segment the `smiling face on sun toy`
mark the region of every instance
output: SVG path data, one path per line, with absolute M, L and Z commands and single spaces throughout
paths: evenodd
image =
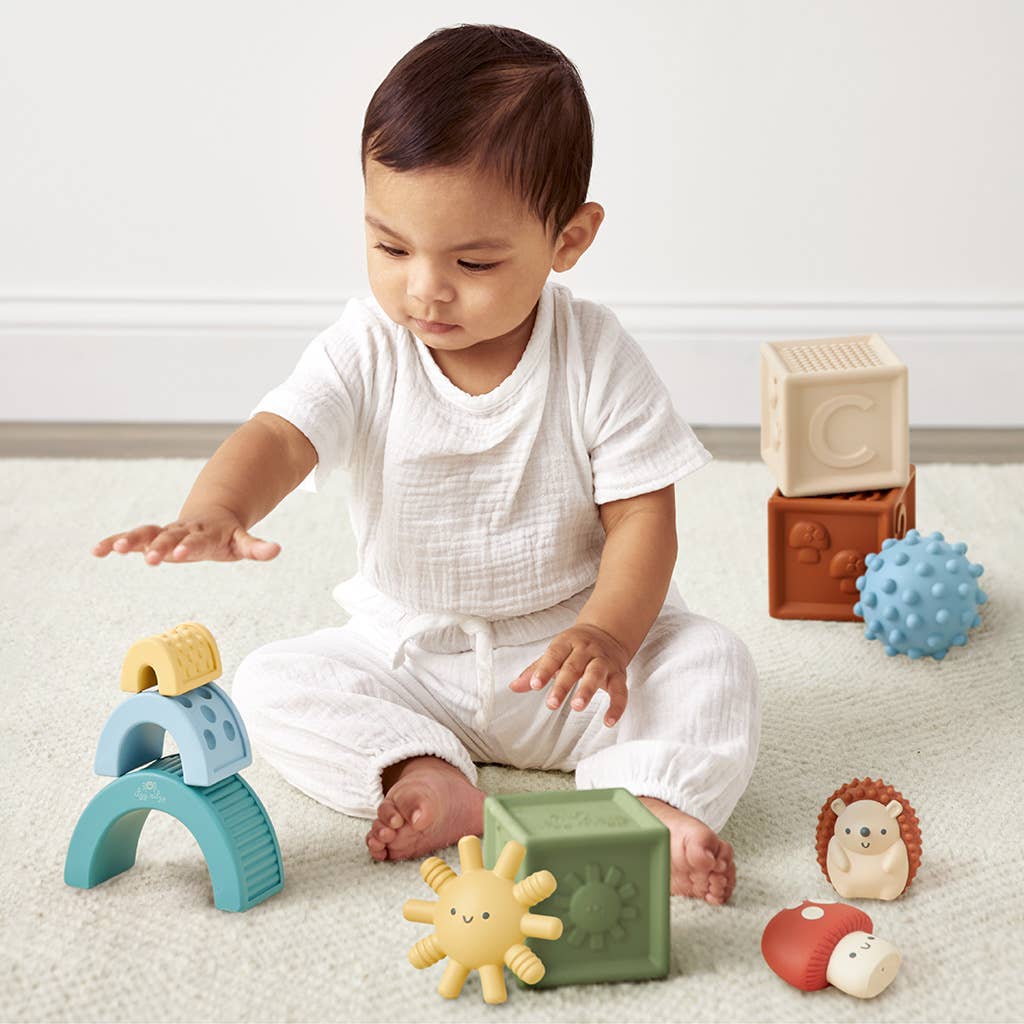
M 483 965 L 502 961 L 506 950 L 522 941 L 523 935 L 519 927 L 524 908 L 514 897 L 509 881 L 487 872 L 472 872 L 450 879 L 434 914 L 435 933 L 448 956 L 470 969 L 478 969 Z
M 485 1003 L 503 1003 L 507 997 L 502 965 L 506 965 L 522 980 L 533 985 L 544 976 L 544 966 L 536 955 L 523 944 L 526 937 L 555 940 L 562 934 L 562 923 L 558 918 L 529 913 L 529 908 L 547 898 L 556 888 L 556 880 L 548 870 L 535 872 L 516 885 L 513 881 L 525 855 L 525 846 L 512 840 L 505 844 L 492 872 L 483 867 L 481 842 L 477 836 L 464 836 L 458 844 L 462 876 L 456 875 L 440 858 L 430 857 L 420 867 L 422 878 L 441 898 L 435 903 L 419 900 L 407 900 L 402 911 L 407 920 L 434 925 L 434 932 L 414 945 L 408 954 L 412 966 L 423 969 L 446 957 L 450 958 L 438 989 L 442 997 L 457 998 L 471 969 L 479 970 Z

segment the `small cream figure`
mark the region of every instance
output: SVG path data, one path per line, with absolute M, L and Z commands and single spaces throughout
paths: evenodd
M 896 899 L 908 887 L 920 863 L 921 843 L 920 829 L 915 812 L 897 791 L 881 781 L 854 779 L 828 798 L 819 815 L 817 841 L 819 864 L 837 893 L 844 898 Z
M 437 991 L 449 1000 L 458 996 L 471 969 L 478 969 L 485 1003 L 504 1003 L 507 997 L 502 964 L 528 984 L 536 984 L 546 972 L 540 959 L 523 943 L 526 937 L 554 940 L 561 936 L 563 926 L 560 918 L 529 913 L 529 908 L 547 898 L 558 886 L 554 874 L 545 870 L 534 872 L 517 884 L 513 881 L 525 855 L 525 846 L 515 841 L 506 842 L 492 872 L 484 868 L 480 838 L 469 834 L 458 841 L 461 875 L 457 875 L 441 858 L 429 857 L 419 868 L 423 879 L 441 898 L 436 902 L 411 899 L 404 904 L 403 915 L 407 920 L 434 925 L 434 931 L 409 949 L 409 961 L 419 970 L 450 957 Z

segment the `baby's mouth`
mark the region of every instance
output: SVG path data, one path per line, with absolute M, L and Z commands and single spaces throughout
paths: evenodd
M 461 915 L 464 922 L 468 924 L 469 923 L 474 919 L 471 915 L 468 919 L 465 915 Z
M 870 842 L 863 842 L 859 845 L 866 849 L 870 847 Z

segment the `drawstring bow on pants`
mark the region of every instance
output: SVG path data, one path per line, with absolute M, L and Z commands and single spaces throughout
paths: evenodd
M 397 669 L 405 661 L 405 645 L 415 637 L 436 629 L 457 626 L 473 639 L 476 657 L 478 708 L 474 720 L 475 727 L 482 731 L 490 724 L 494 695 L 494 669 L 493 658 L 494 632 L 491 622 L 477 616 L 459 614 L 426 612 L 416 615 L 399 630 L 399 639 L 393 654 L 392 668 Z

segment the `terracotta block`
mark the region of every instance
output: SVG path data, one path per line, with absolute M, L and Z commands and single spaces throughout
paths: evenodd
M 907 368 L 878 334 L 761 344 L 761 456 L 774 475 L 781 494 L 788 497 L 816 496 L 904 486 L 909 476 L 908 385 Z
M 859 596 L 854 581 L 866 572 L 865 556 L 881 550 L 882 542 L 889 537 L 902 538 L 915 524 L 915 466 L 909 465 L 910 479 L 904 487 L 836 495 L 788 498 L 777 489 L 768 501 L 768 551 L 769 613 L 774 618 L 856 621 L 852 608 Z

